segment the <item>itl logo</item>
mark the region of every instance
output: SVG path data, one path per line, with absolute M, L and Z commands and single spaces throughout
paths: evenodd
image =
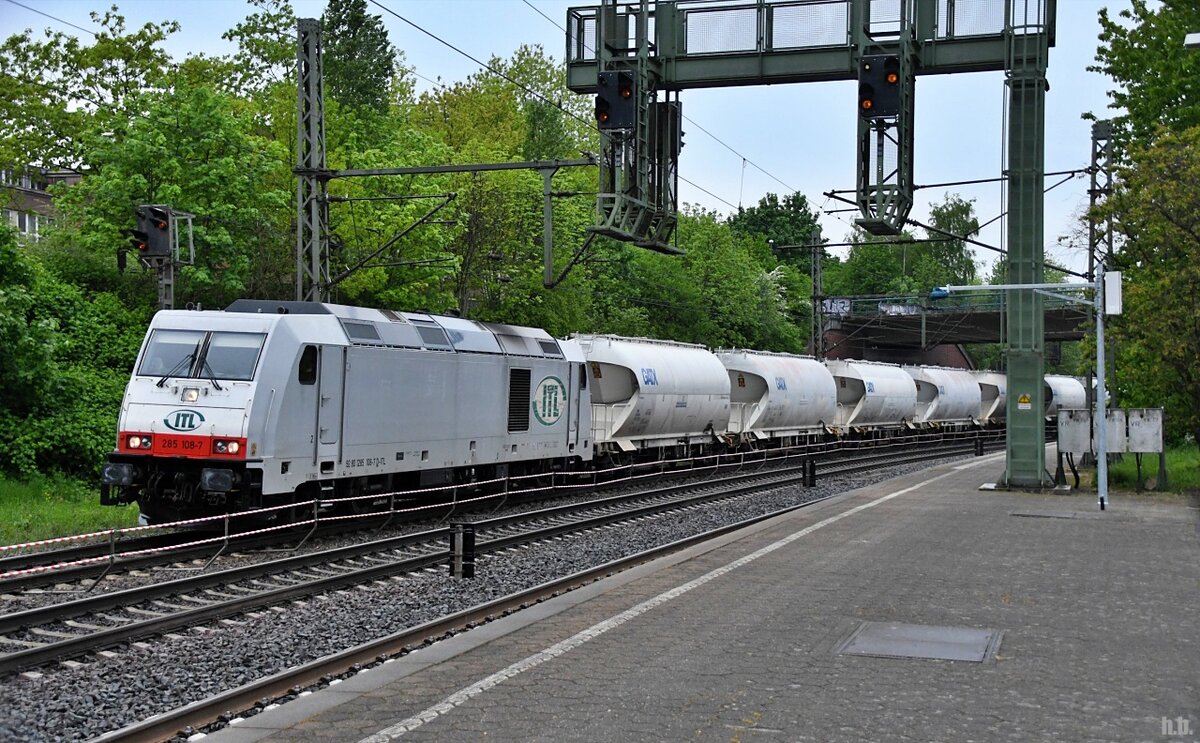
M 1161 734 L 1165 736 L 1189 736 L 1193 734 L 1191 727 L 1191 719 L 1181 716 L 1174 719 L 1163 717 L 1161 719 Z
M 185 409 L 180 409 L 168 414 L 163 420 L 164 424 L 169 428 L 173 430 L 182 432 L 195 430 L 201 426 L 205 420 L 204 416 L 198 411 Z
M 533 414 L 540 424 L 548 426 L 553 425 L 561 418 L 566 402 L 566 393 L 565 386 L 556 376 L 549 376 L 540 381 L 531 401 Z

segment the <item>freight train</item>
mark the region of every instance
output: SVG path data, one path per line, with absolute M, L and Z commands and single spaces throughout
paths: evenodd
M 285 504 L 380 494 L 402 490 L 740 449 L 797 445 L 836 437 L 875 436 L 920 427 L 966 428 L 1003 423 L 1006 390 L 1004 374 L 844 360 L 821 362 L 808 357 L 748 350 L 717 350 L 675 342 L 593 334 L 558 340 L 543 330 L 450 317 L 318 303 L 238 300 L 224 311 L 161 311 L 154 317 L 126 388 L 119 417 L 117 445 L 102 470 L 102 503 L 138 503 L 144 522 L 157 523 Z M 1083 407 L 1083 385 L 1072 377 L 1047 377 L 1046 408 Z

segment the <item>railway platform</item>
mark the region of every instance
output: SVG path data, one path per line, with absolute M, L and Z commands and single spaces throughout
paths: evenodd
M 1117 498 L 1101 513 L 1091 495 L 1041 495 L 978 490 L 997 476 L 1003 460 L 995 455 L 918 472 L 848 493 L 622 573 L 438 643 L 210 735 L 212 742 L 521 740 L 526 741 L 905 741 L 1200 741 L 1200 511 L 1193 500 L 1169 496 Z

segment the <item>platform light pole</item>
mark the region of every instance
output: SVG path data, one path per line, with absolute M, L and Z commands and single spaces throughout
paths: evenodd
M 1031 290 L 1036 294 L 1072 303 L 1091 306 L 1095 312 L 1097 381 L 1096 400 L 1092 416 L 1097 452 L 1097 480 L 1098 502 L 1100 510 L 1106 510 L 1108 503 L 1108 473 L 1107 404 L 1108 398 L 1105 374 L 1105 353 L 1104 318 L 1106 314 L 1120 314 L 1122 309 L 1121 272 L 1105 272 L 1105 267 L 1102 261 L 1097 267 L 1093 282 L 948 286 L 936 287 L 930 292 L 930 299 L 943 299 L 954 293 L 1009 290 Z M 1081 291 L 1092 290 L 1092 299 L 1087 299 L 1062 293 L 1064 291 Z M 1012 406 L 1015 402 L 1010 399 L 1007 405 Z

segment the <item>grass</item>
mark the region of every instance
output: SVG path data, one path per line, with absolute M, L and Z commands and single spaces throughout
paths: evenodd
M 85 533 L 117 527 L 136 525 L 138 511 L 136 505 L 116 507 L 100 505 L 98 490 L 79 481 L 63 478 L 46 478 L 24 483 L 0 478 L 0 546 L 54 537 Z
M 1200 448 L 1193 444 L 1168 447 L 1166 454 L 1167 470 L 1167 492 L 1182 493 L 1200 493 Z M 1110 466 L 1110 486 L 1134 491 L 1137 479 L 1135 458 L 1134 454 L 1125 454 L 1122 461 Z M 1155 481 L 1158 470 L 1158 455 L 1148 454 L 1142 456 L 1142 473 L 1143 481 Z

